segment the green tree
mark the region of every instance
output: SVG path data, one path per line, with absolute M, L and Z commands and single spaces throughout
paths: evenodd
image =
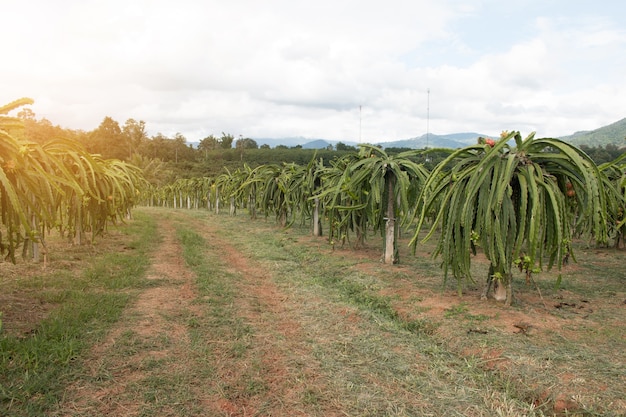
M 123 159 L 130 160 L 135 152 L 140 148 L 142 144 L 148 140 L 145 123 L 144 121 L 137 121 L 131 118 L 126 121 L 122 131 L 123 138 L 127 145 L 128 155 Z
M 357 149 L 353 146 L 351 146 L 347 145 L 342 142 L 338 142 L 336 145 L 336 150 L 339 151 L 356 151 Z
M 174 161 L 177 162 L 184 160 L 188 160 L 189 153 L 187 149 L 186 138 L 180 133 L 176 133 L 176 134 L 173 140 L 172 145 L 174 152 Z
M 40 143 L 26 139 L 21 135 L 18 139 L 7 132 L 23 130 L 23 119 L 1 116 L 24 104 L 33 102 L 29 99 L 22 99 L 0 108 L 0 207 L 1 215 L 0 252 L 6 252 L 12 261 L 19 243 L 23 243 L 23 256 L 29 248 L 36 259 L 35 244 L 43 243 L 45 232 L 55 227 L 63 233 L 68 230 L 77 243 L 82 243 L 83 232 L 90 231 L 93 238 L 104 230 L 108 222 L 128 216 L 130 208 L 134 205 L 144 183 L 139 169 L 115 159 L 106 159 L 88 152 L 76 141 L 62 138 L 52 138 Z
M 333 193 L 344 193 L 345 197 L 333 201 L 342 201 L 341 211 L 354 213 L 360 224 L 358 228 L 360 235 L 364 235 L 364 230 L 369 225 L 376 231 L 380 231 L 384 238 L 384 243 L 382 260 L 386 263 L 397 263 L 399 260 L 397 244 L 399 234 L 401 219 L 409 216 L 411 208 L 408 201 L 415 201 L 417 193 L 429 173 L 420 165 L 410 159 L 418 152 L 414 150 L 390 156 L 381 148 L 370 145 L 360 145 L 358 154 L 348 157 L 343 173 L 339 178 L 339 182 L 335 183 Z
M 244 152 L 247 149 L 258 149 L 258 147 L 257 143 L 253 139 L 245 138 L 239 138 L 235 143 L 235 147 L 239 153 L 240 155 L 240 160 L 244 161 L 243 160 Z
M 165 136 L 160 132 L 148 139 L 140 148 L 139 153 L 149 158 L 157 158 L 165 162 L 172 160 L 171 155 L 171 151 L 169 145 L 170 139 Z
M 216 198 L 216 214 L 219 214 L 220 202 L 226 199 L 229 199 L 229 213 L 232 217 L 236 215 L 238 192 L 246 176 L 245 174 L 238 170 L 232 173 L 226 168 L 225 172 L 219 175 L 215 180 Z
M 350 231 L 356 235 L 356 241 L 354 245 L 357 249 L 364 245 L 367 226 L 366 205 L 365 200 L 369 191 L 363 190 L 357 193 L 350 192 L 346 185 L 350 178 L 348 167 L 360 160 L 357 152 L 347 152 L 339 158 L 331 160 L 329 166 L 323 169 L 321 176 L 324 187 L 315 195 L 321 202 L 324 212 L 328 219 L 329 225 L 329 232 L 328 239 L 332 246 L 337 242 L 345 243 L 345 241 L 350 241 Z
M 96 129 L 89 134 L 89 141 L 86 145 L 87 151 L 94 154 L 100 154 L 104 159 L 111 158 L 122 159 L 128 155 L 128 148 L 118 122 L 107 116 L 103 120 L 97 129 Z
M 238 149 L 258 149 L 258 145 L 256 141 L 250 138 L 241 138 L 236 141 L 235 146 Z
M 273 164 L 261 166 L 257 175 L 258 179 L 262 182 L 263 187 L 260 191 L 261 195 L 260 207 L 264 212 L 266 217 L 271 213 L 275 214 L 276 221 L 284 228 L 293 222 L 289 222 L 289 215 L 293 213 L 293 205 L 294 201 L 289 194 L 290 184 L 294 176 L 299 172 L 297 164 L 284 164 Z
M 218 139 L 213 135 L 209 135 L 201 140 L 199 143 L 198 148 L 199 150 L 204 152 L 206 151 L 210 151 L 218 149 L 220 147 L 220 143 Z
M 472 249 L 478 244 L 492 264 L 483 296 L 487 295 L 491 281 L 495 280 L 505 291 L 506 305 L 512 302 L 512 268 L 515 263 L 524 265 L 528 273 L 537 266 L 541 269 L 546 261 L 548 269 L 555 265 L 560 268 L 566 254 L 571 254 L 572 224 L 569 207 L 577 204 L 579 216 L 584 217 L 585 230 L 599 242 L 605 242 L 607 238 L 607 207 L 606 194 L 598 168 L 586 154 L 574 146 L 557 139 L 535 139 L 533 133 L 523 140 L 518 132 L 504 133 L 499 141 L 480 139 L 479 144 L 454 151 L 432 171 L 420 195 L 421 210 L 418 214 L 418 227 L 410 245 L 417 245 L 419 231 L 433 207 L 437 214 L 425 240 L 438 233 L 438 241 L 434 256 L 442 256 L 445 275 L 451 270 L 458 283 L 460 294 L 462 279 L 471 279 L 470 265 Z M 512 139 L 516 146 L 508 145 Z
M 231 149 L 234 140 L 234 136 L 231 134 L 227 134 L 223 132 L 222 131 L 222 135 L 219 140 L 221 149 Z
M 292 192 L 300 199 L 303 213 L 303 220 L 308 217 L 311 218 L 312 226 L 312 232 L 313 236 L 322 236 L 322 209 L 320 199 L 318 195 L 322 188 L 322 178 L 324 170 L 323 158 L 316 159 L 316 153 L 309 163 L 303 169 L 303 173 L 291 184 Z M 310 206 L 311 199 L 313 202 L 313 207 Z
M 621 243 L 626 245 L 626 153 L 624 153 L 612 161 L 598 166 L 602 173 L 606 189 L 609 191 L 610 198 L 608 200 L 608 214 L 609 218 L 608 225 L 609 233 L 613 240 L 615 248 L 619 248 Z
M 251 219 L 257 219 L 257 202 L 259 195 L 259 189 L 263 189 L 263 181 L 259 174 L 263 169 L 263 166 L 259 166 L 253 169 L 247 164 L 245 163 L 243 168 L 240 172 L 240 179 L 238 183 L 237 195 L 240 200 L 247 204 L 249 213 Z

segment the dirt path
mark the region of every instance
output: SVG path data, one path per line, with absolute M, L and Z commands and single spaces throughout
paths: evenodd
M 316 359 L 312 355 L 306 342 L 301 319 L 297 313 L 301 306 L 296 299 L 279 288 L 274 281 L 271 271 L 247 257 L 222 237 L 220 232 L 209 227 L 203 222 L 196 222 L 195 230 L 201 231 L 206 241 L 211 242 L 213 247 L 218 248 L 221 262 L 229 273 L 236 277 L 232 283 L 235 293 L 233 311 L 238 319 L 251 329 L 244 353 L 235 355 L 224 350 L 219 343 L 214 346 L 213 353 L 215 360 L 216 377 L 211 383 L 217 395 L 213 395 L 213 407 L 217 406 L 223 416 L 252 416 L 257 415 L 280 416 L 306 416 L 321 413 L 326 416 L 346 416 L 331 404 L 321 405 L 315 412 L 303 404 L 303 399 L 310 395 L 325 390 L 325 382 Z
M 301 405 L 306 390 L 318 392 L 324 388 L 315 364 L 302 338 L 300 324 L 291 318 L 298 306 L 279 290 L 272 280 L 270 273 L 252 262 L 199 221 L 196 227 L 206 238 L 221 248 L 220 258 L 231 274 L 243 278 L 235 281 L 234 311 L 252 331 L 243 353 L 233 356 L 232 340 L 215 339 L 208 334 L 201 353 L 190 338 L 190 323 L 203 320 L 203 315 L 209 314 L 197 292 L 194 273 L 186 266 L 172 220 L 160 219 L 158 227 L 161 240 L 154 254 L 147 278 L 152 284 L 140 293 L 135 301 L 101 343 L 91 349 L 86 360 L 87 374 L 67 389 L 66 400 L 56 415 L 65 416 L 208 415 L 213 416 L 241 416 L 262 415 L 287 416 L 310 415 Z M 330 416 L 345 415 L 326 405 L 322 414 Z
M 141 292 L 133 306 L 125 311 L 123 316 L 101 344 L 93 347 L 87 358 L 88 374 L 78 384 L 68 388 L 67 401 L 60 415 L 97 415 L 126 416 L 139 415 L 143 397 L 147 395 L 142 389 L 140 383 L 162 371 L 156 364 L 165 363 L 170 371 L 185 372 L 184 366 L 190 362 L 184 359 L 188 354 L 190 342 L 185 322 L 189 317 L 200 314 L 198 307 L 191 303 L 195 297 L 194 275 L 184 264 L 179 243 L 175 239 L 175 232 L 171 223 L 162 221 L 159 227 L 162 239 L 156 251 L 147 278 L 155 284 Z

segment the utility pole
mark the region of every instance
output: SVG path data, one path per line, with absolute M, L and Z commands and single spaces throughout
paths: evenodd
M 428 87 L 427 92 L 427 130 L 426 145 L 426 149 L 428 148 L 429 142 L 429 104 L 430 90 Z
M 427 91 L 427 126 L 426 145 L 425 150 L 427 150 L 429 145 L 429 110 L 430 92 L 430 88 L 428 88 Z M 427 155 L 425 159 L 425 162 L 430 162 L 430 157 Z
M 361 143 L 362 137 L 362 107 L 363 106 L 359 105 L 359 143 Z

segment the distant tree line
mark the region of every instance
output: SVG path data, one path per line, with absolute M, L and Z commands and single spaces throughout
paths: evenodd
M 152 136 L 147 135 L 145 121 L 129 119 L 122 125 L 110 117 L 105 117 L 98 127 L 92 131 L 74 130 L 55 126 L 45 118 L 38 120 L 30 109 L 24 109 L 18 115 L 24 122 L 26 134 L 29 139 L 39 143 L 44 143 L 53 138 L 62 137 L 78 141 L 88 152 L 101 155 L 105 159 L 113 158 L 131 162 L 148 172 L 147 179 L 155 185 L 171 182 L 178 178 L 212 177 L 220 174 L 226 169 L 233 171 L 246 165 L 253 168 L 257 166 L 283 162 L 305 165 L 315 158 L 326 164 L 351 152 L 357 151 L 355 147 L 339 142 L 334 146 L 330 145 L 323 149 L 305 149 L 299 145 L 292 147 L 281 145 L 271 148 L 267 145 L 259 146 L 254 139 L 241 137 L 236 139 L 234 135 L 222 132 L 220 136 L 210 135 L 201 140 L 195 149 L 182 134 L 178 133 L 171 137 L 158 133 Z M 626 151 L 626 148 L 611 145 L 591 147 L 582 144 L 581 149 L 586 153 L 598 164 L 613 160 Z M 416 163 L 423 163 L 426 168 L 431 169 L 448 155 L 445 151 L 432 151 L 427 154 L 414 157 Z M 390 155 L 398 154 L 410 148 L 385 147 L 385 152 Z
M 608 144 L 604 146 L 600 145 L 595 147 L 591 147 L 587 145 L 580 145 L 580 149 L 582 150 L 598 165 L 612 161 L 616 159 L 626 151 L 626 146 L 619 147 L 614 144 Z

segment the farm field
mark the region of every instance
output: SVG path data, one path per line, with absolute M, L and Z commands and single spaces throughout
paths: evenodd
M 626 250 L 576 245 L 577 262 L 565 265 L 561 287 L 555 290 L 556 271 L 534 275 L 537 287 L 520 274 L 515 275 L 513 307 L 479 299 L 488 264 L 477 258 L 474 266 L 477 284 L 466 287 L 460 299 L 453 279 L 444 286 L 439 261 L 431 259 L 432 244 L 418 245 L 415 257 L 408 249 L 409 232 L 400 243 L 400 265 L 381 264 L 381 236 L 368 236 L 365 248 L 357 251 L 311 236 L 307 227 L 279 228 L 272 219 L 249 220 L 245 213 L 235 217 L 198 210 L 140 208 L 128 225 L 113 227 L 93 245 L 74 246 L 49 238 L 50 256 L 44 271 L 41 264 L 0 263 L 0 321 L 0 416 L 554 416 L 620 416 L 626 414 L 626 333 Z

